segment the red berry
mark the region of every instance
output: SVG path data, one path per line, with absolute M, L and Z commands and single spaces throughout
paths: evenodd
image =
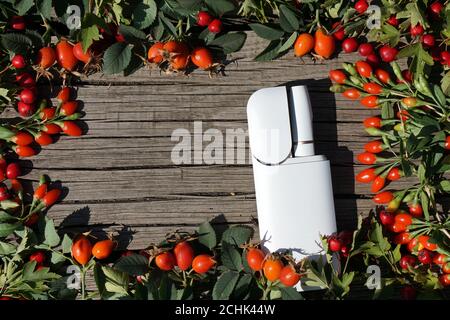
M 11 64 L 17 69 L 21 69 L 25 67 L 26 65 L 26 64 L 25 60 L 23 56 L 19 54 L 16 54 L 11 60 Z
M 17 110 L 20 116 L 24 117 L 28 117 L 32 115 L 35 112 L 34 107 L 32 104 L 28 104 L 21 101 L 19 101 L 17 105 Z
M 434 46 L 435 44 L 435 40 L 434 36 L 430 34 L 425 34 L 427 35 L 423 35 L 422 40 L 422 42 L 425 46 L 430 48 Z
M 438 1 L 434 1 L 429 7 L 430 12 L 436 17 L 439 17 L 444 7 L 443 4 Z
M 42 264 L 44 263 L 46 258 L 45 253 L 41 251 L 38 251 L 30 255 L 29 260 L 30 261 L 36 261 L 37 264 Z
M 393 225 L 395 221 L 395 215 L 394 213 L 383 210 L 384 211 L 380 211 L 379 216 L 381 223 L 386 226 L 389 225 Z
M 402 257 L 399 263 L 400 267 L 405 270 L 408 270 L 408 267 L 414 268 L 413 267 L 416 265 L 417 261 L 415 257 L 411 255 L 406 255 Z
M 34 87 L 36 84 L 35 79 L 28 73 L 23 73 L 16 75 L 16 80 L 21 87 Z
M 345 53 L 350 53 L 356 51 L 358 47 L 358 43 L 356 39 L 356 38 L 351 37 L 346 39 L 342 42 L 342 48 Z
M 418 252 L 418 260 L 423 264 L 431 264 L 433 261 L 433 255 L 431 251 L 424 249 L 423 249 Z
M 416 37 L 414 36 L 419 36 L 423 34 L 424 30 L 423 26 L 420 24 L 416 24 L 418 25 L 412 26 L 410 28 L 410 32 L 411 36 Z
M 402 75 L 405 81 L 409 83 L 411 83 L 413 78 L 412 72 L 409 70 L 406 69 L 402 71 Z
M 35 91 L 34 91 L 29 88 L 25 88 L 20 92 L 19 97 L 21 101 L 28 104 L 32 104 L 36 99 L 36 96 Z
M 354 6 L 355 10 L 360 14 L 363 14 L 367 10 L 369 6 L 366 0 L 360 0 L 356 2 Z
M 6 177 L 9 179 L 15 179 L 19 176 L 21 175 L 21 171 L 20 167 L 18 163 L 11 163 L 7 166 L 6 171 Z
M 204 11 L 199 11 L 199 12 L 197 16 L 197 24 L 200 26 L 205 27 L 209 25 L 213 19 L 211 15 L 208 12 Z
M 449 64 L 450 62 L 450 52 L 448 51 L 444 51 L 440 52 L 440 59 L 442 64 Z
M 350 250 L 348 246 L 342 246 L 340 252 L 343 257 L 346 258 L 349 256 L 349 252 Z
M 368 56 L 373 53 L 373 46 L 369 43 L 364 43 L 360 45 L 358 51 L 361 56 Z
M 26 28 L 26 24 L 24 18 L 21 16 L 13 16 L 10 23 L 11 24 L 11 28 L 15 30 L 25 30 Z
M 368 62 L 372 67 L 376 67 L 380 64 L 380 60 L 378 56 L 374 53 L 372 53 L 366 57 L 366 62 Z
M 392 15 L 387 19 L 387 23 L 395 27 L 397 27 L 399 23 L 397 17 L 396 19 L 396 15 Z
M 332 25 L 332 29 L 335 31 L 332 34 L 335 39 L 341 41 L 345 38 L 345 30 L 340 23 L 341 22 L 336 22 Z
M 222 30 L 222 23 L 220 19 L 214 19 L 208 26 L 209 31 L 213 33 L 220 33 Z
M 383 45 L 379 50 L 379 54 L 381 58 L 384 62 L 391 62 L 395 60 L 398 52 L 398 50 L 387 45 Z
M 332 237 L 328 239 L 328 244 L 330 251 L 335 252 L 336 252 L 340 251 L 342 246 L 342 242 L 338 239 L 336 237 Z

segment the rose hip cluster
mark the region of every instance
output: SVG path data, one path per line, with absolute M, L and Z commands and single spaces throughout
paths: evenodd
M 379 221 L 387 231 L 391 233 L 391 238 L 392 242 L 402 246 L 402 257 L 399 263 L 400 268 L 408 272 L 417 267 L 436 267 L 440 273 L 439 280 L 443 286 L 450 286 L 450 258 L 446 252 L 442 250 L 436 242 L 436 240 L 425 234 L 417 236 L 412 236 L 408 229 L 417 219 L 417 217 L 422 217 L 422 211 L 420 206 L 411 208 L 409 213 L 399 209 L 395 212 L 384 210 L 379 211 L 378 216 Z
M 162 69 L 168 72 L 184 72 L 191 62 L 197 67 L 204 70 L 212 72 L 219 65 L 213 61 L 213 56 L 211 52 L 207 47 L 198 46 L 191 50 L 187 43 L 184 41 L 171 40 L 166 42 L 156 42 L 148 49 L 147 58 L 148 62 L 157 65 Z
M 395 47 L 385 44 L 375 49 L 373 43 L 359 43 L 357 38 L 351 37 L 346 37 L 344 27 L 340 22 L 336 22 L 333 26 L 333 35 L 336 40 L 342 41 L 341 46 L 342 50 L 346 53 L 357 52 L 369 62 L 373 67 L 377 67 L 381 61 L 386 62 L 391 62 L 395 60 L 399 51 Z M 385 22 L 388 26 L 396 28 L 402 28 L 401 32 L 405 31 L 409 34 L 412 43 L 421 42 L 424 48 L 429 51 L 434 60 L 439 62 L 443 65 L 450 65 L 450 52 L 445 49 L 444 39 L 439 39 L 440 35 L 433 33 L 432 29 L 424 26 L 419 23 L 414 26 L 410 25 L 407 30 L 403 30 L 405 27 L 403 21 L 395 15 L 391 15 Z M 431 2 L 426 11 L 428 19 L 434 21 L 443 19 L 443 13 L 444 5 L 438 1 Z M 355 3 L 354 8 L 359 15 L 365 15 L 370 4 L 365 0 L 360 0 Z
M 58 188 L 53 188 L 49 191 L 49 182 L 46 177 L 41 177 L 39 184 L 33 193 L 32 202 L 29 204 L 25 203 L 23 187 L 21 182 L 18 178 L 23 174 L 19 163 L 15 162 L 8 162 L 4 157 L 0 157 L 0 204 L 3 210 L 7 211 L 21 221 L 28 227 L 32 227 L 39 219 L 39 213 L 45 210 L 54 204 L 60 197 L 62 191 Z
M 266 280 L 274 284 L 280 283 L 287 287 L 293 287 L 299 282 L 303 275 L 298 265 L 295 264 L 290 256 L 285 256 L 278 254 L 267 254 L 257 247 L 249 247 L 246 252 L 246 258 L 248 266 L 253 270 L 258 277 L 259 281 L 265 282 Z
M 217 18 L 213 18 L 209 12 L 205 11 L 199 11 L 197 15 L 197 25 L 201 26 L 202 27 L 208 27 L 208 29 L 211 33 L 215 33 L 216 34 L 221 32 L 223 27 L 222 25 L 222 21 L 221 20 Z
M 38 109 L 25 120 L 13 126 L 5 127 L 0 128 L 1 138 L 4 142 L 4 148 L 7 147 L 14 151 L 20 157 L 29 157 L 36 154 L 36 148 L 32 145 L 46 146 L 54 142 L 52 136 L 62 133 L 71 136 L 80 136 L 82 131 L 75 121 L 82 115 L 76 112 L 78 109 L 78 102 L 71 99 L 71 89 L 68 87 L 63 87 L 58 94 L 57 99 L 60 104 L 56 107 L 51 106 L 49 101 L 42 99 Z
M 332 235 L 327 237 L 328 247 L 329 251 L 332 252 L 339 253 L 340 257 L 344 259 L 348 258 L 350 252 L 351 246 L 353 239 L 353 232 L 351 231 L 346 230 Z

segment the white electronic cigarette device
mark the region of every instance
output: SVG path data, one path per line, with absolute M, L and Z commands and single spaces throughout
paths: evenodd
M 320 251 L 320 235 L 329 235 L 336 232 L 336 224 L 330 166 L 329 162 L 324 155 L 315 155 L 313 139 L 312 112 L 308 92 L 306 86 L 283 87 L 259 89 L 249 99 L 247 109 L 249 136 L 253 167 L 260 236 L 264 247 L 272 252 L 289 249 L 298 261 L 306 256 L 316 256 Z

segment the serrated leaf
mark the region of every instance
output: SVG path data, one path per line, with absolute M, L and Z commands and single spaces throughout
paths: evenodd
M 14 231 L 20 227 L 21 227 L 21 224 L 19 223 L 13 223 L 15 224 L 7 223 L 1 223 L 0 226 L 0 237 L 4 237 L 8 236 L 14 232 Z
M 15 2 L 14 8 L 19 12 L 16 13 L 20 16 L 23 16 L 33 7 L 34 3 L 34 1 L 32 0 L 20 0 Z
M 228 229 L 223 233 L 222 237 L 222 241 L 237 246 L 239 246 L 249 241 L 253 233 L 253 229 L 249 227 L 240 225 L 238 226 L 233 226 Z
M 215 231 L 209 222 L 205 222 L 200 225 L 198 230 L 199 236 L 199 242 L 204 245 L 210 249 L 214 248 L 217 244 L 217 237 Z
M 101 266 L 102 271 L 105 276 L 105 289 L 109 292 L 128 295 L 128 290 L 127 292 L 128 287 L 129 279 L 127 274 L 125 273 L 107 266 Z
M 235 6 L 233 2 L 228 0 L 205 0 L 205 2 L 208 7 L 214 14 L 214 15 L 219 17 L 226 13 L 234 10 Z
M 146 36 L 144 32 L 143 32 L 131 26 L 121 25 L 119 27 L 119 32 L 124 36 L 127 41 L 131 42 L 137 40 L 144 40 Z
M 284 32 L 274 27 L 271 27 L 267 25 L 261 24 L 249 24 L 250 28 L 260 37 L 264 39 L 271 40 L 275 40 L 279 39 L 283 36 Z
M 13 245 L 9 243 L 0 241 L 0 256 L 3 255 L 9 255 L 15 252 L 16 252 L 16 247 Z
M 45 239 L 44 243 L 50 246 L 50 247 L 54 247 L 58 245 L 60 241 L 60 238 L 56 231 L 53 220 L 48 218 L 46 218 L 46 222 L 44 234 L 45 234 Z
M 66 254 L 71 252 L 72 244 L 73 242 L 71 238 L 66 234 L 64 234 L 62 242 L 62 252 Z
M 131 47 L 125 43 L 118 42 L 114 44 L 107 49 L 104 54 L 103 70 L 105 74 L 115 74 L 120 72 L 124 70 L 128 65 L 130 63 L 132 51 Z
M 287 32 L 293 32 L 298 30 L 299 28 L 299 22 L 295 14 L 290 8 L 285 5 L 280 5 L 279 9 L 280 13 L 279 20 L 280 26 Z
M 23 53 L 29 50 L 29 49 L 32 45 L 32 43 L 31 39 L 27 36 L 23 34 L 13 33 L 9 33 L 1 35 L 1 43 L 2 45 L 5 49 L 14 53 Z
M 239 278 L 239 273 L 237 272 L 232 271 L 228 271 L 219 276 L 219 277 L 213 288 L 212 297 L 215 300 L 225 300 L 229 299 L 230 296 L 233 291 L 236 284 Z
M 239 299 L 239 298 L 243 299 L 247 296 L 249 292 L 249 288 L 253 280 L 253 278 L 251 274 L 246 273 L 239 278 L 238 282 L 237 282 L 233 291 L 233 299 Z
M 234 33 L 228 33 L 221 36 L 209 42 L 210 47 L 211 46 L 216 46 L 221 47 L 224 53 L 227 54 L 240 50 L 244 44 L 246 39 L 246 33 L 242 32 L 236 32 Z
M 222 245 L 221 260 L 224 266 L 232 270 L 238 271 L 242 270 L 242 261 L 241 256 L 237 249 L 232 245 L 226 242 L 222 242 Z
M 304 298 L 295 288 L 289 287 L 280 287 L 279 289 L 281 293 L 281 298 L 284 300 L 304 300 Z
M 114 268 L 118 270 L 126 273 L 133 276 L 143 275 L 149 272 L 148 259 L 141 255 L 137 254 L 133 254 L 129 256 L 123 256 L 115 263 Z
M 52 8 L 52 0 L 36 0 L 36 6 L 38 11 L 41 15 L 47 19 L 49 19 L 51 18 Z
M 156 4 L 154 0 L 144 0 L 138 3 L 133 12 L 133 25 L 137 28 L 142 30 L 152 25 L 156 18 L 158 9 Z

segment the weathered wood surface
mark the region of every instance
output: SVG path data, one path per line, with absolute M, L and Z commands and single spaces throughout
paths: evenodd
M 195 72 L 188 77 L 160 75 L 158 71 L 144 69 L 129 77 L 115 76 L 95 76 L 81 81 L 78 91 L 78 99 L 82 101 L 87 134 L 80 138 L 61 137 L 59 142 L 45 148 L 32 159 L 33 169 L 25 177 L 35 182 L 41 174 L 48 174 L 54 179 L 59 179 L 68 190 L 62 203 L 53 207 L 49 214 L 68 231 L 88 230 L 121 231 L 121 245 L 136 249 L 145 247 L 151 242 L 159 241 L 168 232 L 178 228 L 191 229 L 208 218 L 219 224 L 230 223 L 254 223 L 256 211 L 251 164 L 198 165 L 174 165 L 170 157 L 175 142 L 171 141 L 171 133 L 178 128 L 193 130 L 193 121 L 203 121 L 203 129 L 216 128 L 223 132 L 227 129 L 246 128 L 246 103 L 252 92 L 263 87 L 280 85 L 294 81 L 308 85 L 313 106 L 316 143 L 318 151 L 331 159 L 338 224 L 341 228 L 354 226 L 357 212 L 366 212 L 373 206 L 368 197 L 369 187 L 354 184 L 354 174 L 361 169 L 355 162 L 355 156 L 370 139 L 362 130 L 361 120 L 376 113 L 329 92 L 328 71 L 339 66 L 344 59 L 340 57 L 324 63 L 314 63 L 308 59 L 303 62 L 289 54 L 277 61 L 264 63 L 251 61 L 266 43 L 249 33 L 249 39 L 241 52 L 234 54 L 238 62 L 226 68 L 227 76 L 210 79 L 206 72 Z M 357 57 L 346 55 L 345 60 L 353 60 Z M 248 142 L 243 147 L 248 157 Z

